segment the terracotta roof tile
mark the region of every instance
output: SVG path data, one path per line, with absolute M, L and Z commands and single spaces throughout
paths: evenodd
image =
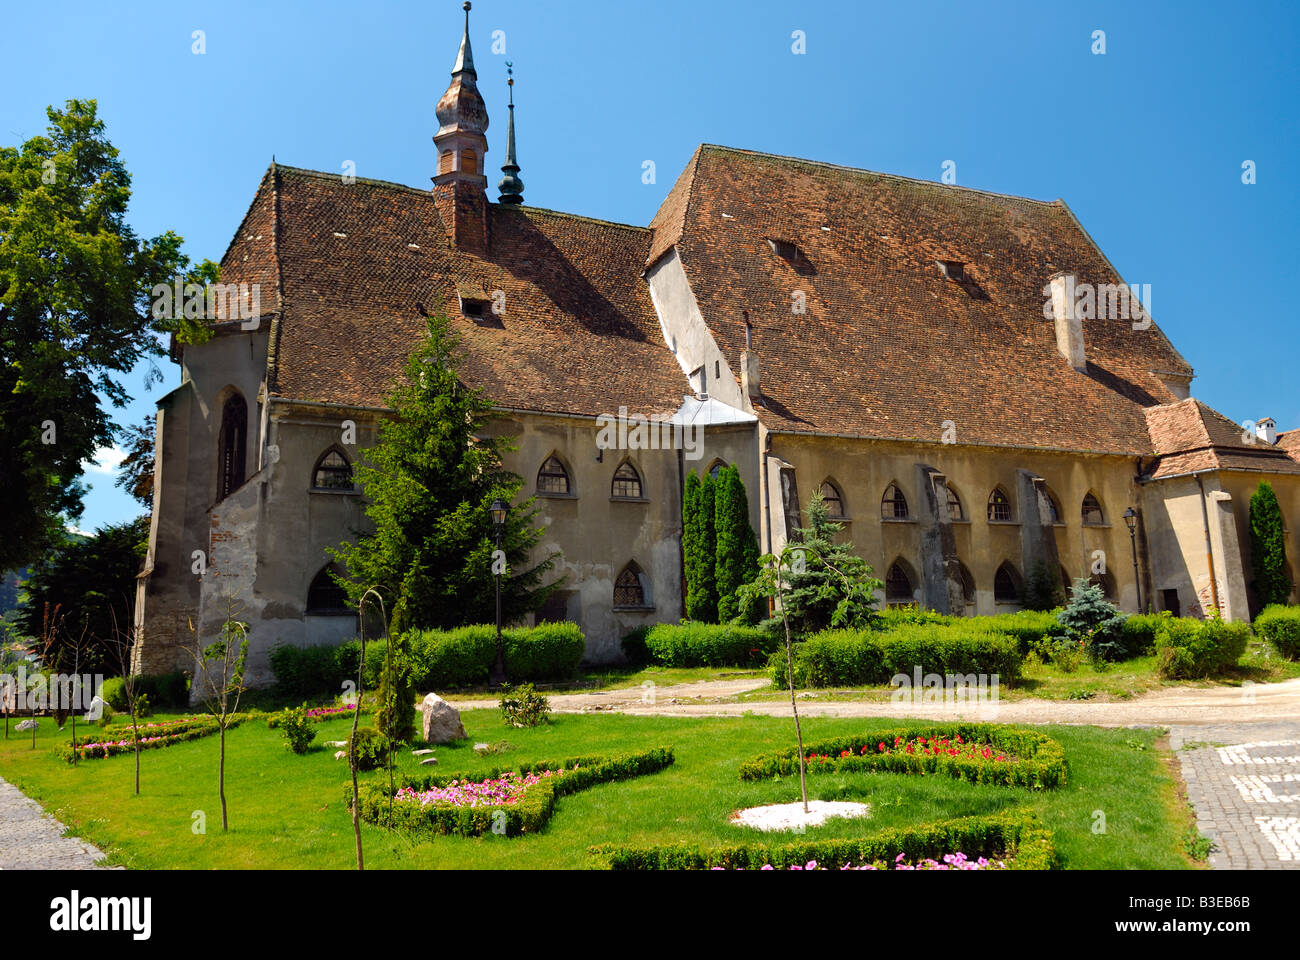
M 1194 397 L 1177 403 L 1150 408 L 1145 411 L 1152 447 L 1159 458 L 1150 471 L 1150 478 L 1157 479 L 1217 469 L 1290 474 L 1300 474 L 1300 462 L 1296 462 L 1280 442 L 1275 446 L 1261 442 L 1248 442 L 1243 436 L 1243 428 Z

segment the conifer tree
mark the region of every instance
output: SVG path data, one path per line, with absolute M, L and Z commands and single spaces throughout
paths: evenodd
M 683 564 L 686 587 L 685 607 L 689 618 L 698 619 L 695 615 L 699 607 L 700 567 L 699 545 L 701 516 L 701 482 L 698 474 L 693 469 L 687 475 L 683 496 L 683 519 L 682 542 Z
M 502 467 L 501 455 L 512 448 L 509 438 L 491 435 L 493 414 L 491 399 L 461 383 L 456 372 L 460 357 L 457 339 L 448 319 L 440 314 L 426 318 L 428 335 L 413 351 L 387 401 L 396 414 L 381 424 L 378 445 L 366 451 L 355 472 L 368 502 L 366 509 L 375 533 L 341 544 L 331 555 L 346 564 L 350 577 L 339 582 L 355 602 L 372 585 L 394 600 L 390 630 L 395 633 L 418 628 L 443 628 L 495 621 L 494 528 L 489 508 L 496 499 L 512 504 L 523 480 Z M 511 506 L 502 539 L 507 568 L 501 584 L 503 619 L 507 624 L 540 607 L 559 583 L 538 586 L 558 554 L 551 554 L 526 567 L 530 553 L 545 532 L 536 522 L 537 514 L 531 498 Z
M 1261 481 L 1250 501 L 1250 530 L 1251 558 L 1255 581 L 1254 586 L 1257 599 L 1261 606 L 1287 603 L 1292 589 L 1292 581 L 1287 564 L 1285 548 L 1285 537 L 1281 512 L 1274 490 L 1267 481 Z
M 725 623 L 732 620 L 739 614 L 739 603 L 736 592 L 740 586 L 753 580 L 758 572 L 758 544 L 750 522 L 747 495 L 737 467 L 733 464 L 720 472 L 716 481 L 715 502 L 715 520 L 716 540 L 714 574 L 718 599 L 718 622 Z
M 691 563 L 695 583 L 688 585 L 688 599 L 687 614 L 690 619 L 708 623 L 716 623 L 718 615 L 718 597 L 715 578 L 716 538 L 715 526 L 716 480 L 706 473 L 700 482 L 695 527 L 691 540 L 694 558 Z

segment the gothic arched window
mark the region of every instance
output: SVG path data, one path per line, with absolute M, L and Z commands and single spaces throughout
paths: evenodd
M 347 594 L 330 573 L 342 573 L 335 563 L 325 564 L 312 581 L 308 591 L 306 613 L 316 615 L 350 614 L 354 612 L 349 608 Z
M 332 447 L 319 458 L 313 470 L 313 489 L 332 490 L 350 490 L 354 488 L 352 466 L 342 452 Z
M 222 500 L 244 483 L 248 424 L 247 404 L 241 395 L 235 393 L 227 399 L 222 409 L 222 418 L 219 436 L 217 501 Z
M 620 573 L 615 581 L 613 603 L 614 607 L 649 607 L 646 591 L 644 575 L 638 565 L 632 560 Z
M 994 489 L 989 498 L 987 508 L 987 518 L 991 521 L 1009 521 L 1013 518 L 1010 500 L 1004 491 L 1000 487 Z
M 1081 511 L 1082 515 L 1082 522 L 1086 525 L 1104 525 L 1105 519 L 1101 504 L 1095 495 L 1090 492 L 1083 498 Z
M 841 519 L 846 516 L 842 494 L 837 486 L 832 482 L 828 480 L 821 485 L 820 492 L 827 511 L 828 517 L 832 519 Z
M 885 519 L 906 519 L 909 515 L 907 500 L 901 490 L 896 483 L 891 483 L 887 488 L 882 498 L 881 505 L 881 516 Z
M 947 504 L 949 520 L 958 522 L 966 520 L 963 506 L 959 497 L 955 490 L 949 485 L 945 485 L 947 497 Z
M 1002 564 L 996 572 L 994 582 L 994 598 L 997 603 L 1015 603 L 1019 602 L 1021 578 L 1018 572 L 1008 560 Z
M 549 456 L 542 465 L 537 476 L 537 492 L 544 493 L 566 495 L 571 492 L 569 473 L 563 464 L 554 456 Z
M 625 461 L 617 467 L 613 477 L 611 495 L 618 498 L 640 499 L 643 495 L 642 481 L 638 472 L 631 462 Z
M 888 570 L 885 579 L 885 586 L 886 602 L 892 604 L 913 602 L 914 598 L 912 580 L 904 564 L 900 561 L 895 561 Z

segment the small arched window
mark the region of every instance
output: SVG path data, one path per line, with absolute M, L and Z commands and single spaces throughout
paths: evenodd
M 638 565 L 633 560 L 624 568 L 615 581 L 613 603 L 614 607 L 645 607 L 649 606 L 644 575 Z
M 319 458 L 313 471 L 313 489 L 326 490 L 350 490 L 354 488 L 353 474 L 351 465 L 341 451 L 331 448 Z
M 891 483 L 887 488 L 882 498 L 881 505 L 881 515 L 883 519 L 906 519 L 909 515 L 907 500 L 899 487 L 895 483 Z
M 841 519 L 846 516 L 842 494 L 836 485 L 827 479 L 820 487 L 820 491 L 829 519 Z
M 439 159 L 439 167 L 438 171 L 440 175 L 452 172 L 454 160 L 454 155 L 451 150 L 441 152 Z
M 334 615 L 351 614 L 355 612 L 349 608 L 346 591 L 337 583 L 332 575 L 341 575 L 341 570 L 336 564 L 331 563 L 324 566 L 313 579 L 308 590 L 306 613 L 314 615 Z
M 707 471 L 708 475 L 716 479 L 721 471 L 727 467 L 726 462 L 719 459 L 713 461 L 710 465 Z
M 1056 497 L 1049 489 L 1045 491 L 1049 507 L 1050 521 L 1053 524 L 1059 524 L 1063 523 L 1063 516 L 1059 502 Z
M 1082 500 L 1082 522 L 1086 525 L 1104 525 L 1105 521 L 1101 504 L 1095 495 L 1090 492 Z
M 961 500 L 955 490 L 950 485 L 945 485 L 947 501 L 948 514 L 950 521 L 964 521 L 966 518 Z
M 963 600 L 966 605 L 975 604 L 975 585 L 973 577 L 970 571 L 964 563 L 958 560 L 958 572 L 962 589 Z
M 910 603 L 914 601 L 912 581 L 907 570 L 902 562 L 896 561 L 891 565 L 886 574 L 885 581 L 886 602 L 889 604 Z
M 478 174 L 478 160 L 476 152 L 471 149 L 464 149 L 462 152 L 462 164 L 461 168 L 462 172 L 470 174 Z
M 1005 492 L 1000 488 L 995 488 L 989 497 L 987 509 L 987 516 L 989 521 L 1010 521 L 1012 517 L 1011 503 Z
M 247 405 L 243 397 L 237 393 L 229 397 L 223 406 L 219 440 L 218 486 L 217 501 L 222 500 L 244 483 L 248 424 Z
M 1021 581 L 1019 573 L 1009 561 L 1003 563 L 996 572 L 994 582 L 994 600 L 999 603 L 1019 603 Z
M 614 474 L 612 484 L 612 496 L 618 498 L 638 499 L 643 497 L 641 477 L 630 461 L 625 461 L 619 465 Z
M 544 462 L 538 472 L 536 485 L 539 493 L 550 494 L 567 495 L 571 493 L 571 486 L 568 471 L 558 458 L 550 456 Z

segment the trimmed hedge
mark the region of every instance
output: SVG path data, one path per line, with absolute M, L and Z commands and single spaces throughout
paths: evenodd
M 1286 606 L 1274 604 L 1268 606 L 1255 618 L 1254 625 L 1255 632 L 1272 643 L 1282 656 L 1292 660 L 1300 659 L 1300 606 Z
M 1157 613 L 1129 615 L 1121 628 L 1121 637 L 1124 647 L 1124 659 L 1149 655 L 1155 651 L 1156 635 L 1166 624 L 1175 619 L 1168 610 Z
M 961 852 L 972 858 L 1007 859 L 1008 869 L 1027 870 L 1054 869 L 1059 865 L 1052 834 L 1028 810 L 1014 810 L 994 815 L 966 817 L 905 828 L 892 828 L 864 838 L 801 841 L 778 845 L 756 843 L 706 847 L 685 843 L 660 846 L 600 845 L 589 848 L 589 853 L 606 861 L 612 870 L 702 870 L 716 868 L 757 870 L 767 865 L 780 869 L 816 861 L 820 867 L 835 869 L 848 865 L 882 864 L 889 868 L 900 853 L 913 862 L 928 858 L 940 859 L 946 853 Z
M 952 624 L 921 624 L 900 626 L 888 631 L 860 630 L 828 630 L 817 633 L 795 647 L 794 668 L 796 686 L 822 687 L 858 684 L 887 684 L 896 674 L 911 676 L 918 665 L 923 673 L 997 674 L 1003 684 L 1018 678 L 1022 660 L 1016 638 L 978 624 L 973 626 L 959 621 Z M 773 655 L 770 664 L 774 685 L 787 685 L 785 656 Z
M 650 627 L 643 638 L 650 661 L 664 666 L 677 667 L 720 666 L 758 666 L 766 662 L 782 643 L 777 635 L 757 627 L 728 624 L 708 624 L 697 622 L 685 622 L 678 624 L 659 624 Z
M 1025 655 L 1037 644 L 1046 639 L 1066 636 L 1067 631 L 1057 618 L 1057 611 L 1045 612 L 1025 610 L 1013 613 L 969 618 L 955 622 L 1010 635 L 1016 638 L 1021 656 Z
M 651 657 L 646 645 L 646 638 L 650 629 L 650 625 L 642 625 L 634 628 L 621 638 L 621 647 L 625 658 L 628 664 L 639 667 L 648 665 L 651 661 Z
M 407 638 L 412 667 L 412 682 L 418 689 L 429 690 L 486 685 L 496 654 L 495 625 L 475 625 L 448 630 L 413 631 Z M 511 628 L 503 631 L 507 676 L 510 682 L 566 680 L 574 676 L 585 652 L 585 638 L 576 623 L 544 623 L 532 628 Z M 353 640 L 336 647 L 277 647 L 269 656 L 279 692 L 295 698 L 339 692 L 344 681 L 356 678 L 360 655 L 360 640 Z M 386 640 L 373 640 L 366 644 L 363 684 L 368 689 L 377 688 L 384 667 Z
M 358 796 L 360 816 L 364 821 L 381 826 L 471 837 L 492 833 L 494 820 L 504 816 L 504 834 L 508 836 L 539 832 L 553 814 L 556 801 L 563 796 L 581 791 L 597 784 L 655 773 L 674 763 L 673 748 L 667 747 L 613 757 L 591 756 L 571 758 L 561 761 L 524 764 L 519 767 L 520 775 L 562 768 L 566 771 L 528 787 L 517 803 L 472 807 L 445 805 L 422 806 L 413 802 L 391 802 L 386 784 L 372 780 L 359 788 Z M 398 787 L 423 791 L 468 778 L 465 774 L 450 776 L 402 777 Z M 497 768 L 473 776 L 478 780 L 498 779 L 508 768 Z M 346 784 L 344 805 L 351 807 L 351 784 Z
M 1187 618 L 1177 619 L 1171 618 L 1157 629 L 1155 641 L 1159 670 L 1163 676 L 1173 678 L 1199 678 L 1211 676 L 1235 665 L 1244 653 L 1250 636 L 1249 625 L 1239 622 L 1226 622 L 1215 616 L 1203 621 Z
M 1006 725 L 974 724 L 953 724 L 921 728 L 900 728 L 859 735 L 836 738 L 804 744 L 805 755 L 812 753 L 828 755 L 834 759 L 805 765 L 808 773 L 837 772 L 885 772 L 911 774 L 941 773 L 972 783 L 1005 785 L 1037 790 L 1057 788 L 1065 783 L 1068 767 L 1063 749 L 1057 741 L 1041 733 Z M 959 735 L 966 742 L 993 746 L 1015 757 L 1015 761 L 993 762 L 970 757 L 896 752 L 879 753 L 877 749 L 879 742 L 892 743 L 896 736 L 908 741 L 918 736 L 955 738 Z M 741 780 L 759 780 L 799 773 L 798 748 L 764 754 L 741 763 L 739 774 Z M 839 757 L 846 749 L 850 756 Z
M 75 755 L 80 759 L 98 759 L 134 752 L 133 729 L 128 718 L 126 724 L 100 729 L 99 734 L 90 734 L 56 748 L 58 755 L 71 764 Z M 216 718 L 205 716 L 150 725 L 139 724 L 141 750 L 166 748 L 179 743 L 202 738 L 218 733 L 220 728 Z M 231 714 L 227 721 L 227 729 L 233 729 L 250 718 L 247 714 Z M 88 747 L 89 743 L 101 746 Z

